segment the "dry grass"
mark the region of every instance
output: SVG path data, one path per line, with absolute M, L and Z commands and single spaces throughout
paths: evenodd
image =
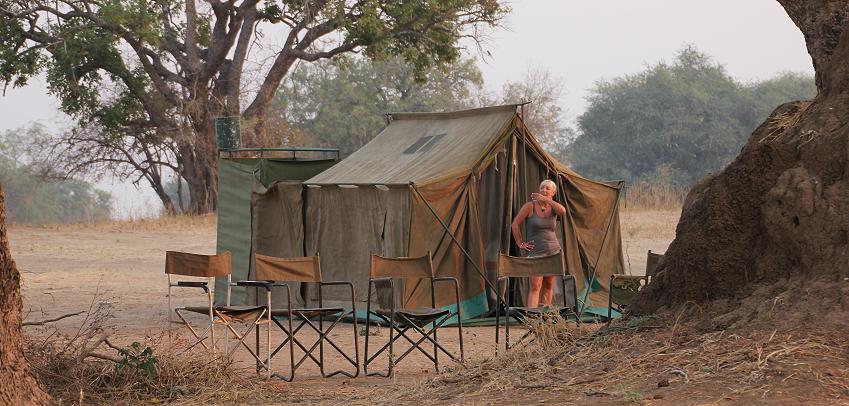
M 13 225 L 16 227 L 25 227 L 39 229 L 68 231 L 87 230 L 109 230 L 132 231 L 193 231 L 205 229 L 214 229 L 217 223 L 217 214 L 209 214 L 207 215 L 193 216 L 189 215 L 169 216 L 163 216 L 152 218 L 144 218 L 125 220 L 115 220 L 100 222 L 65 224 L 27 225 L 19 224 Z
M 110 333 L 111 307 L 109 303 L 95 300 L 89 309 L 88 316 L 74 334 L 59 334 L 54 330 L 41 340 L 31 339 L 27 341 L 27 357 L 40 383 L 59 405 L 127 405 L 144 403 L 201 404 L 264 403 L 285 400 L 281 388 L 257 378 L 254 373 L 218 358 L 214 358 L 206 351 L 163 353 L 158 352 L 162 338 L 148 338 L 135 348 L 115 346 L 109 341 Z M 143 349 L 148 349 L 152 353 L 143 355 Z
M 628 186 L 625 194 L 623 207 L 627 209 L 636 210 L 665 210 L 667 211 L 680 210 L 689 188 L 675 186 L 668 182 L 661 181 L 657 182 L 649 182 L 640 181 Z
M 620 212 L 622 239 L 627 269 L 632 274 L 644 275 L 647 251 L 651 250 L 656 253 L 664 253 L 675 236 L 675 232 L 680 216 L 680 211 L 631 209 L 627 209 Z
M 688 394 L 715 400 L 765 399 L 771 392 L 792 393 L 796 387 L 801 395 L 822 400 L 849 397 L 849 370 L 845 356 L 849 347 L 841 338 L 826 335 L 756 332 L 744 336 L 724 331 L 694 333 L 692 328 L 679 326 L 674 330 L 654 316 L 617 323 L 612 327 L 594 331 L 551 319 L 536 320 L 528 325 L 538 339 L 527 347 L 494 357 L 475 361 L 447 370 L 433 378 L 422 382 L 413 390 L 385 390 L 369 396 L 369 401 L 378 400 L 381 404 L 411 401 L 411 392 L 417 399 L 430 399 L 436 402 L 485 402 L 503 399 L 507 395 L 516 400 L 517 390 L 536 390 L 535 400 L 550 397 L 586 402 L 607 397 L 618 402 L 642 403 L 652 391 L 662 387 L 686 385 Z M 686 397 L 680 401 L 692 402 Z

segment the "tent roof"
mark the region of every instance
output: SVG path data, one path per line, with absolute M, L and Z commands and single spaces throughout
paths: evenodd
M 406 184 L 412 182 L 423 184 L 469 173 L 508 129 L 516 114 L 516 104 L 444 113 L 394 113 L 389 115 L 390 124 L 370 142 L 331 168 L 306 181 L 309 184 Z

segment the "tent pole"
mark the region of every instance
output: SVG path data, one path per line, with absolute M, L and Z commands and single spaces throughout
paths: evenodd
M 528 167 L 527 160 L 527 152 L 526 129 L 526 125 L 524 121 L 525 117 L 525 104 L 522 104 L 520 108 L 521 110 L 522 137 L 523 149 L 523 161 L 522 163 L 526 169 Z M 523 182 L 522 191 L 523 195 L 528 194 L 527 170 L 523 170 Z
M 511 139 L 510 148 L 507 155 L 508 160 L 507 193 L 507 204 L 505 229 L 502 250 L 504 253 L 509 254 L 511 246 L 511 233 L 509 224 L 512 222 L 512 215 L 515 190 L 515 175 L 517 163 L 516 158 L 516 137 L 511 129 Z
M 508 189 L 507 196 L 507 200 L 506 221 L 504 227 L 504 243 L 502 252 L 509 255 L 511 247 L 511 225 L 513 217 L 513 207 L 515 191 L 515 183 L 517 162 L 516 157 L 516 137 L 512 128 L 510 132 L 511 138 L 510 149 L 508 154 L 508 172 L 507 185 Z M 494 293 L 497 299 L 501 296 L 499 291 L 495 290 Z M 505 299 L 510 292 L 505 291 Z
M 568 270 L 568 264 L 566 261 L 567 255 L 571 253 L 566 253 L 566 220 L 568 212 L 570 206 L 568 200 L 568 196 L 563 186 L 563 178 L 565 174 L 562 176 L 557 170 L 553 170 L 557 179 L 557 185 L 558 191 L 563 197 L 564 207 L 566 207 L 567 211 L 564 215 L 561 222 L 561 230 L 560 230 L 563 243 L 563 247 L 560 247 L 563 255 L 564 265 Z M 574 293 L 576 300 L 579 293 L 576 290 Z M 565 298 L 566 293 L 564 289 L 563 294 Z M 571 218 L 571 215 L 568 217 Z
M 420 192 L 419 192 L 414 183 L 410 182 L 410 187 L 422 200 L 436 219 L 445 230 L 446 233 L 450 236 L 452 240 L 460 249 L 469 262 L 471 263 L 477 272 L 484 280 L 489 288 L 495 290 L 493 285 L 471 256 L 453 234 L 450 229 Z M 498 294 L 496 290 L 496 295 Z
M 610 229 L 612 225 L 613 216 L 618 212 L 619 202 L 619 193 L 617 192 L 616 201 L 610 215 L 603 239 L 598 252 L 595 264 L 594 264 L 592 272 L 584 293 L 580 311 L 578 315 L 579 320 L 582 317 L 592 284 L 595 279 L 598 264 L 601 258 L 601 254 L 607 242 Z M 617 191 L 621 190 L 618 187 Z

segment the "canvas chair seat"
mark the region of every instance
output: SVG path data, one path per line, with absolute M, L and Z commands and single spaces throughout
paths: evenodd
M 415 309 L 395 309 L 395 315 L 394 322 L 404 325 L 409 323 L 410 320 L 420 327 L 424 325 L 432 322 L 450 314 L 450 310 L 438 308 L 417 308 Z M 390 309 L 379 309 L 374 311 L 388 319 L 392 313 Z
M 624 307 L 631 303 L 641 289 L 641 282 L 642 276 L 638 279 L 624 279 L 619 275 L 615 284 L 615 289 L 611 289 L 611 294 L 613 303 L 620 304 Z
M 215 306 L 214 309 L 223 316 L 231 319 L 246 320 L 251 320 L 255 318 L 258 313 L 260 313 L 264 310 L 265 306 Z M 209 314 L 209 306 L 188 306 L 183 308 L 184 310 L 195 313 L 204 314 Z
M 345 309 L 340 307 L 329 307 L 325 308 L 314 308 L 292 309 L 292 313 L 298 313 L 302 317 L 310 319 L 321 317 L 335 316 L 345 311 Z M 277 318 L 287 318 L 289 313 L 287 309 L 272 309 L 272 317 Z

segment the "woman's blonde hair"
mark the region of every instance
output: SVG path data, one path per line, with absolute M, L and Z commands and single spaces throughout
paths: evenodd
M 556 192 L 557 190 L 557 186 L 554 181 L 553 181 L 549 179 L 545 179 L 540 183 L 540 187 L 547 184 L 548 185 Z

